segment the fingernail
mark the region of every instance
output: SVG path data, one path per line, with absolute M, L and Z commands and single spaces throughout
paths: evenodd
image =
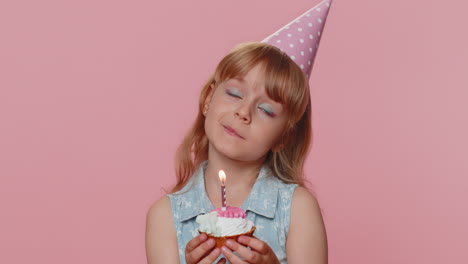
M 247 242 L 247 238 L 246 238 L 242 236 L 238 238 L 238 242 L 242 243 L 246 243 Z
M 233 241 L 229 239 L 229 240 L 226 241 L 226 245 L 229 247 L 232 247 L 233 245 Z
M 209 239 L 207 243 L 208 243 L 209 246 L 213 246 L 215 243 L 214 239 Z
M 220 249 L 224 252 L 227 252 L 227 248 L 224 246 Z
M 200 236 L 200 240 L 204 241 L 205 239 L 206 241 L 207 235 L 205 234 L 201 234 Z

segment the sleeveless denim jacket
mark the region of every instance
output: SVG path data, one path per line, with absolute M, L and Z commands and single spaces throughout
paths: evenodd
M 288 233 L 290 220 L 290 212 L 292 196 L 297 184 L 287 184 L 282 181 L 273 175 L 272 171 L 264 164 L 260 171 L 256 181 L 249 195 L 241 207 L 246 213 L 249 220 L 253 221 L 256 227 L 254 236 L 264 241 L 271 247 L 282 264 L 287 263 L 286 254 L 286 241 Z M 171 203 L 172 214 L 177 236 L 178 247 L 180 263 L 185 263 L 185 247 L 188 242 L 199 234 L 197 230 L 198 224 L 195 222 L 196 216 L 210 212 L 214 208 L 206 193 L 204 185 L 204 171 L 207 165 L 206 160 L 195 172 L 185 187 L 178 192 L 168 195 Z

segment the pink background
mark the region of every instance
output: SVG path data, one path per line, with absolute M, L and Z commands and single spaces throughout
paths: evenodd
M 144 234 L 146 210 L 174 181 L 173 157 L 175 149 L 194 118 L 199 90 L 220 58 L 236 43 L 262 39 L 320 1 L 223 0 L 191 1 L 45 1 L 0 1 L 0 263 L 145 263 Z M 467 2 L 458 1 L 414 1 L 334 0 L 311 78 L 313 109 L 314 145 L 307 164 L 307 173 L 323 209 L 328 234 L 330 263 L 390 264 L 397 263 L 467 263 L 468 209 L 468 106 Z

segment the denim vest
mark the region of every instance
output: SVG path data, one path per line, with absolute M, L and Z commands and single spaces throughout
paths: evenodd
M 281 263 L 287 263 L 286 254 L 286 241 L 289 229 L 290 219 L 290 212 L 292 196 L 297 184 L 287 184 L 277 178 L 267 166 L 263 164 L 256 181 L 249 195 L 241 207 L 246 213 L 248 219 L 254 222 L 256 229 L 254 236 L 261 240 L 265 241 L 273 250 Z M 194 172 L 192 177 L 183 189 L 175 193 L 167 195 L 170 199 L 173 219 L 177 236 L 178 247 L 180 263 L 185 263 L 185 246 L 190 240 L 199 234 L 197 230 L 198 226 L 195 221 L 197 215 L 207 213 L 214 208 L 206 193 L 204 185 L 204 171 L 207 165 L 207 160 Z

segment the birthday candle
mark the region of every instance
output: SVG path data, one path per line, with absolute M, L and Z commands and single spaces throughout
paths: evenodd
M 220 170 L 218 174 L 221 182 L 221 187 L 222 205 L 222 209 L 225 210 L 226 206 L 226 195 L 225 184 L 226 176 L 223 170 Z

